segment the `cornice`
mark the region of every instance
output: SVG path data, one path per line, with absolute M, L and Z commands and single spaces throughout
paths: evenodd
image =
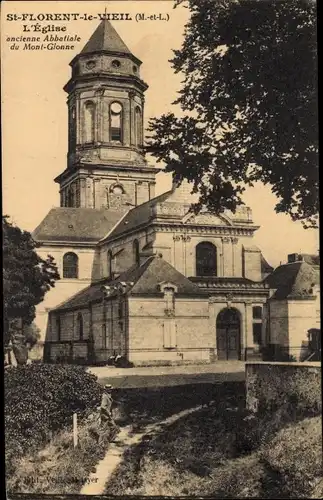
M 53 180 L 57 183 L 60 183 L 68 177 L 78 173 L 81 169 L 92 170 L 99 170 L 106 173 L 116 171 L 128 171 L 145 173 L 149 174 L 152 173 L 156 174 L 160 171 L 159 168 L 142 165 L 143 166 L 133 165 L 121 165 L 104 164 L 82 163 L 77 163 L 72 167 L 66 169 Z M 91 175 L 95 175 L 95 173 L 91 173 Z
M 213 227 L 207 226 L 191 226 L 189 229 L 177 222 L 163 223 L 157 222 L 153 219 L 142 224 L 138 224 L 135 228 L 123 231 L 122 233 L 111 239 L 108 237 L 106 241 L 101 241 L 100 244 L 104 243 L 108 240 L 110 242 L 118 240 L 144 229 L 148 228 L 152 228 L 157 231 L 169 233 L 180 233 L 185 237 L 187 242 L 189 237 L 196 235 L 197 236 L 204 234 L 219 236 L 226 236 L 226 235 L 238 237 L 247 236 L 252 236 L 254 231 L 260 226 L 254 226 L 246 228 L 242 227 L 226 226 L 217 226 Z
M 188 228 L 182 224 L 178 222 L 163 223 L 159 221 L 151 221 L 151 225 L 160 231 L 165 232 L 180 232 L 192 235 L 193 230 L 197 235 L 202 234 L 209 234 L 237 236 L 251 236 L 255 230 L 257 230 L 260 226 L 239 227 L 233 226 L 212 226 L 208 225 L 200 226 L 201 225 L 196 226 L 192 225 Z
M 34 240 L 38 243 L 43 247 L 71 247 L 90 248 L 95 249 L 97 246 L 98 241 L 94 240 L 93 242 L 87 242 L 71 241 L 49 240 L 51 241 L 45 240 Z
M 244 284 L 230 283 L 220 283 L 216 284 L 212 283 L 205 283 L 193 281 L 200 288 L 204 290 L 210 290 L 213 294 L 213 289 L 222 293 L 225 291 L 232 293 L 250 292 L 254 293 L 255 292 L 263 292 L 269 295 L 269 288 L 267 288 L 261 283 Z
M 147 90 L 149 86 L 142 80 L 138 77 L 134 75 L 122 75 L 112 74 L 108 72 L 100 71 L 95 73 L 73 76 L 69 80 L 63 88 L 66 93 L 70 93 L 74 90 L 78 83 L 91 83 L 98 80 L 109 82 L 114 82 L 123 84 L 136 85 L 143 93 Z
M 114 56 L 124 58 L 128 58 L 133 60 L 140 66 L 142 63 L 142 61 L 131 53 L 119 52 L 120 51 L 99 50 L 95 51 L 94 51 L 82 53 L 82 52 L 78 54 L 73 58 L 69 64 L 71 66 L 79 59 L 89 59 L 94 56 L 97 55 L 103 55 Z
M 211 291 L 208 295 L 208 300 L 209 304 L 221 304 L 229 302 L 234 306 L 235 303 L 243 303 L 249 305 L 251 305 L 256 302 L 261 302 L 265 303 L 267 300 L 267 295 L 255 291 L 251 292 L 242 292 L 232 293 L 232 291 L 226 293 L 225 291 L 221 291 L 221 293 L 217 293 L 217 291 Z

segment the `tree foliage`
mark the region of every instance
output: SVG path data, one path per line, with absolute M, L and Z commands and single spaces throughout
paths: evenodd
M 176 117 L 173 112 L 151 120 L 147 151 L 167 165 L 166 170 L 173 171 L 175 180 L 187 179 L 193 182 L 195 192 L 201 195 L 197 208 L 204 204 L 208 209 L 218 212 L 228 209 L 233 210 L 242 202 L 241 196 L 246 186 L 258 181 L 269 184 L 277 198 L 276 211 L 289 214 L 293 220 L 301 220 L 306 227 L 315 226 L 318 209 L 318 145 L 316 55 L 316 6 L 313 0 L 187 0 L 192 15 L 185 28 L 183 45 L 180 50 L 175 50 L 171 63 L 176 73 L 181 72 L 184 76 L 178 99 L 174 102 L 181 106 L 185 117 Z
M 10 340 L 11 325 L 14 320 L 22 320 L 23 325 L 30 325 L 35 317 L 35 306 L 43 300 L 46 293 L 51 288 L 55 286 L 55 281 L 60 278 L 53 257 L 48 255 L 46 259 L 41 258 L 36 252 L 37 244 L 32 238 L 30 233 L 22 230 L 10 222 L 7 217 L 3 217 L 2 221 L 3 233 L 3 268 L 4 300 L 4 312 L 5 344 Z

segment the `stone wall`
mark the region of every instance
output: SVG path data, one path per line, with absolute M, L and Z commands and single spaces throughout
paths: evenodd
M 54 312 L 50 314 L 50 327 L 47 332 L 46 341 L 50 346 L 50 357 L 53 361 L 58 355 L 65 355 L 68 350 L 68 345 L 73 344 L 72 356 L 75 358 L 86 358 L 88 352 L 86 346 L 92 332 L 96 362 L 100 362 L 106 360 L 114 353 L 126 354 L 126 336 L 127 324 L 126 309 L 127 305 L 124 297 L 107 300 L 91 304 L 87 307 L 59 312 Z M 83 335 L 81 340 L 80 336 L 78 318 L 80 314 L 82 316 L 83 326 Z M 60 339 L 57 328 L 57 318 L 60 317 Z
M 281 409 L 285 406 L 291 406 L 293 410 L 301 414 L 305 415 L 312 412 L 313 414 L 318 413 L 321 409 L 322 404 L 321 385 L 321 364 L 317 362 L 309 363 L 304 363 L 292 362 L 288 363 L 268 362 L 259 362 L 255 363 L 246 363 L 246 406 L 248 410 L 259 414 L 266 413 L 273 413 Z
M 45 260 L 48 254 L 54 257 L 61 279 L 56 282 L 54 287 L 46 293 L 43 301 L 36 306 L 36 314 L 35 323 L 40 330 L 41 337 L 40 342 L 45 342 L 46 331 L 48 320 L 48 311 L 68 299 L 83 289 L 91 284 L 93 267 L 95 256 L 95 252 L 94 248 L 81 248 L 76 245 L 68 247 L 64 246 L 52 246 L 48 245 L 37 249 L 37 253 Z M 63 255 L 68 252 L 73 252 L 77 254 L 79 259 L 79 279 L 69 279 L 63 278 Z
M 118 274 L 125 272 L 135 264 L 135 259 L 133 242 L 137 238 L 139 245 L 139 251 L 141 255 L 141 261 L 142 263 L 145 259 L 142 255 L 145 251 L 144 248 L 148 243 L 153 241 L 154 236 L 150 230 L 149 234 L 146 230 L 139 230 L 135 234 L 126 235 L 114 241 L 102 245 L 100 249 L 100 255 L 101 263 L 100 267 L 101 271 L 101 278 L 109 277 L 109 262 L 108 255 L 109 249 L 112 253 L 113 258 L 112 263 L 112 272 Z
M 302 353 L 302 347 L 308 344 L 308 329 L 317 328 L 316 307 L 316 302 L 314 297 L 313 299 L 293 300 L 288 300 L 288 313 L 289 335 L 289 353 L 299 360 Z
M 269 313 L 268 317 L 269 325 L 269 334 L 268 343 L 282 346 L 286 348 L 288 353 L 297 360 L 302 360 L 303 351 L 308 342 L 307 331 L 312 328 L 319 328 L 317 321 L 317 301 L 314 296 L 313 298 L 301 298 L 297 300 L 281 300 L 269 299 L 268 303 Z
M 129 297 L 129 312 L 130 316 L 129 329 L 129 360 L 137 365 L 145 363 L 163 362 L 168 361 L 174 363 L 178 362 L 199 361 L 210 362 L 210 350 L 215 347 L 215 332 L 209 329 L 208 301 L 204 299 L 176 298 L 175 303 L 175 315 L 172 319 L 165 316 L 165 302 L 163 298 Z M 173 329 L 171 342 L 168 343 L 168 323 L 173 323 L 169 328 Z
M 269 314 L 268 312 L 269 330 L 269 334 L 268 343 L 273 344 L 279 344 L 283 346 L 288 346 L 289 342 L 288 309 L 288 304 L 287 300 L 281 300 L 269 299 L 268 304 Z

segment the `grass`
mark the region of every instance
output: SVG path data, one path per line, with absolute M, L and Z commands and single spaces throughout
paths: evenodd
M 240 411 L 234 409 L 234 401 L 223 403 L 222 408 L 217 405 L 207 408 L 180 420 L 145 445 L 132 447 L 126 453 L 123 462 L 106 487 L 105 493 L 110 495 L 209 496 L 213 498 L 307 498 L 315 486 L 319 487 L 318 480 L 321 476 L 322 437 L 321 418 L 317 417 L 291 423 L 274 436 L 270 435 L 267 442 L 243 455 L 238 445 Z
M 7 489 L 9 492 L 51 494 L 78 493 L 87 479 L 89 475 L 94 469 L 98 461 L 104 456 L 108 446 L 108 440 L 103 440 L 99 444 L 91 431 L 92 425 L 89 421 L 79 427 L 78 438 L 78 445 L 75 449 L 73 446 L 73 436 L 71 430 L 63 430 L 54 437 L 48 445 L 36 453 L 28 454 L 13 461 L 14 473 L 7 478 Z
M 136 389 L 116 389 L 114 395 L 115 399 L 120 405 L 129 422 L 147 423 L 166 418 L 171 415 L 186 409 L 202 404 L 206 404 L 212 400 L 217 401 L 217 405 L 234 401 L 234 404 L 244 405 L 245 397 L 245 386 L 244 382 L 225 382 L 224 383 L 212 384 L 208 383 L 158 388 Z
M 263 447 L 260 454 L 260 460 L 266 471 L 266 476 L 263 485 L 265 490 L 270 491 L 272 496 L 278 495 L 282 495 L 286 498 L 306 498 L 310 495 L 312 490 L 316 485 L 318 479 L 323 478 L 322 459 L 322 426 L 321 417 L 304 419 L 296 424 L 290 425 L 283 429 L 272 439 L 270 443 Z
M 165 495 L 186 494 L 181 489 L 180 485 L 186 490 L 188 479 L 187 475 L 193 475 L 193 482 L 196 481 L 196 471 L 206 480 L 212 467 L 220 465 L 236 455 L 235 445 L 236 439 L 234 431 L 237 425 L 239 416 L 238 408 L 244 406 L 244 394 L 239 384 L 235 384 L 213 388 L 213 393 L 208 395 L 210 400 L 212 395 L 213 406 L 204 408 L 199 412 L 189 415 L 172 425 L 164 432 L 155 438 L 144 447 L 137 446 L 129 449 L 126 453 L 124 461 L 115 477 L 110 480 L 106 493 L 118 495 L 123 494 L 161 494 Z M 148 493 L 143 485 L 151 476 L 151 486 L 158 488 L 162 481 L 162 471 L 165 471 L 166 490 L 161 493 Z M 160 482 L 155 479 L 154 465 L 156 468 L 156 476 L 160 475 Z M 171 486 L 167 485 L 171 477 Z M 169 476 L 169 468 L 173 470 Z M 195 494 L 195 488 L 190 492 Z M 143 486 L 145 493 L 141 491 Z M 173 479 L 178 476 L 178 480 Z

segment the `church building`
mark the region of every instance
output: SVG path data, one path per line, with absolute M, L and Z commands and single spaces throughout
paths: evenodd
M 185 182 L 160 195 L 155 197 L 156 175 L 160 169 L 147 163 L 143 153 L 144 133 L 144 94 L 148 86 L 140 77 L 141 61 L 131 52 L 108 21 L 102 21 L 83 49 L 71 62 L 71 77 L 66 86 L 69 129 L 67 167 L 55 180 L 60 189 L 60 207 L 51 209 L 32 235 L 40 245 L 39 253 L 44 256 L 50 254 L 55 258 L 61 278 L 38 307 L 36 320 L 43 333 L 45 361 L 67 360 L 83 363 L 104 363 L 112 354 L 120 354 L 136 365 L 171 363 L 208 362 L 231 359 L 257 359 L 262 337 L 263 308 L 269 295 L 270 286 L 264 280 L 272 270 L 252 240 L 258 227 L 253 223 L 251 210 L 247 207 L 217 215 L 202 210 L 198 215 L 189 210 L 192 202 L 191 187 Z

